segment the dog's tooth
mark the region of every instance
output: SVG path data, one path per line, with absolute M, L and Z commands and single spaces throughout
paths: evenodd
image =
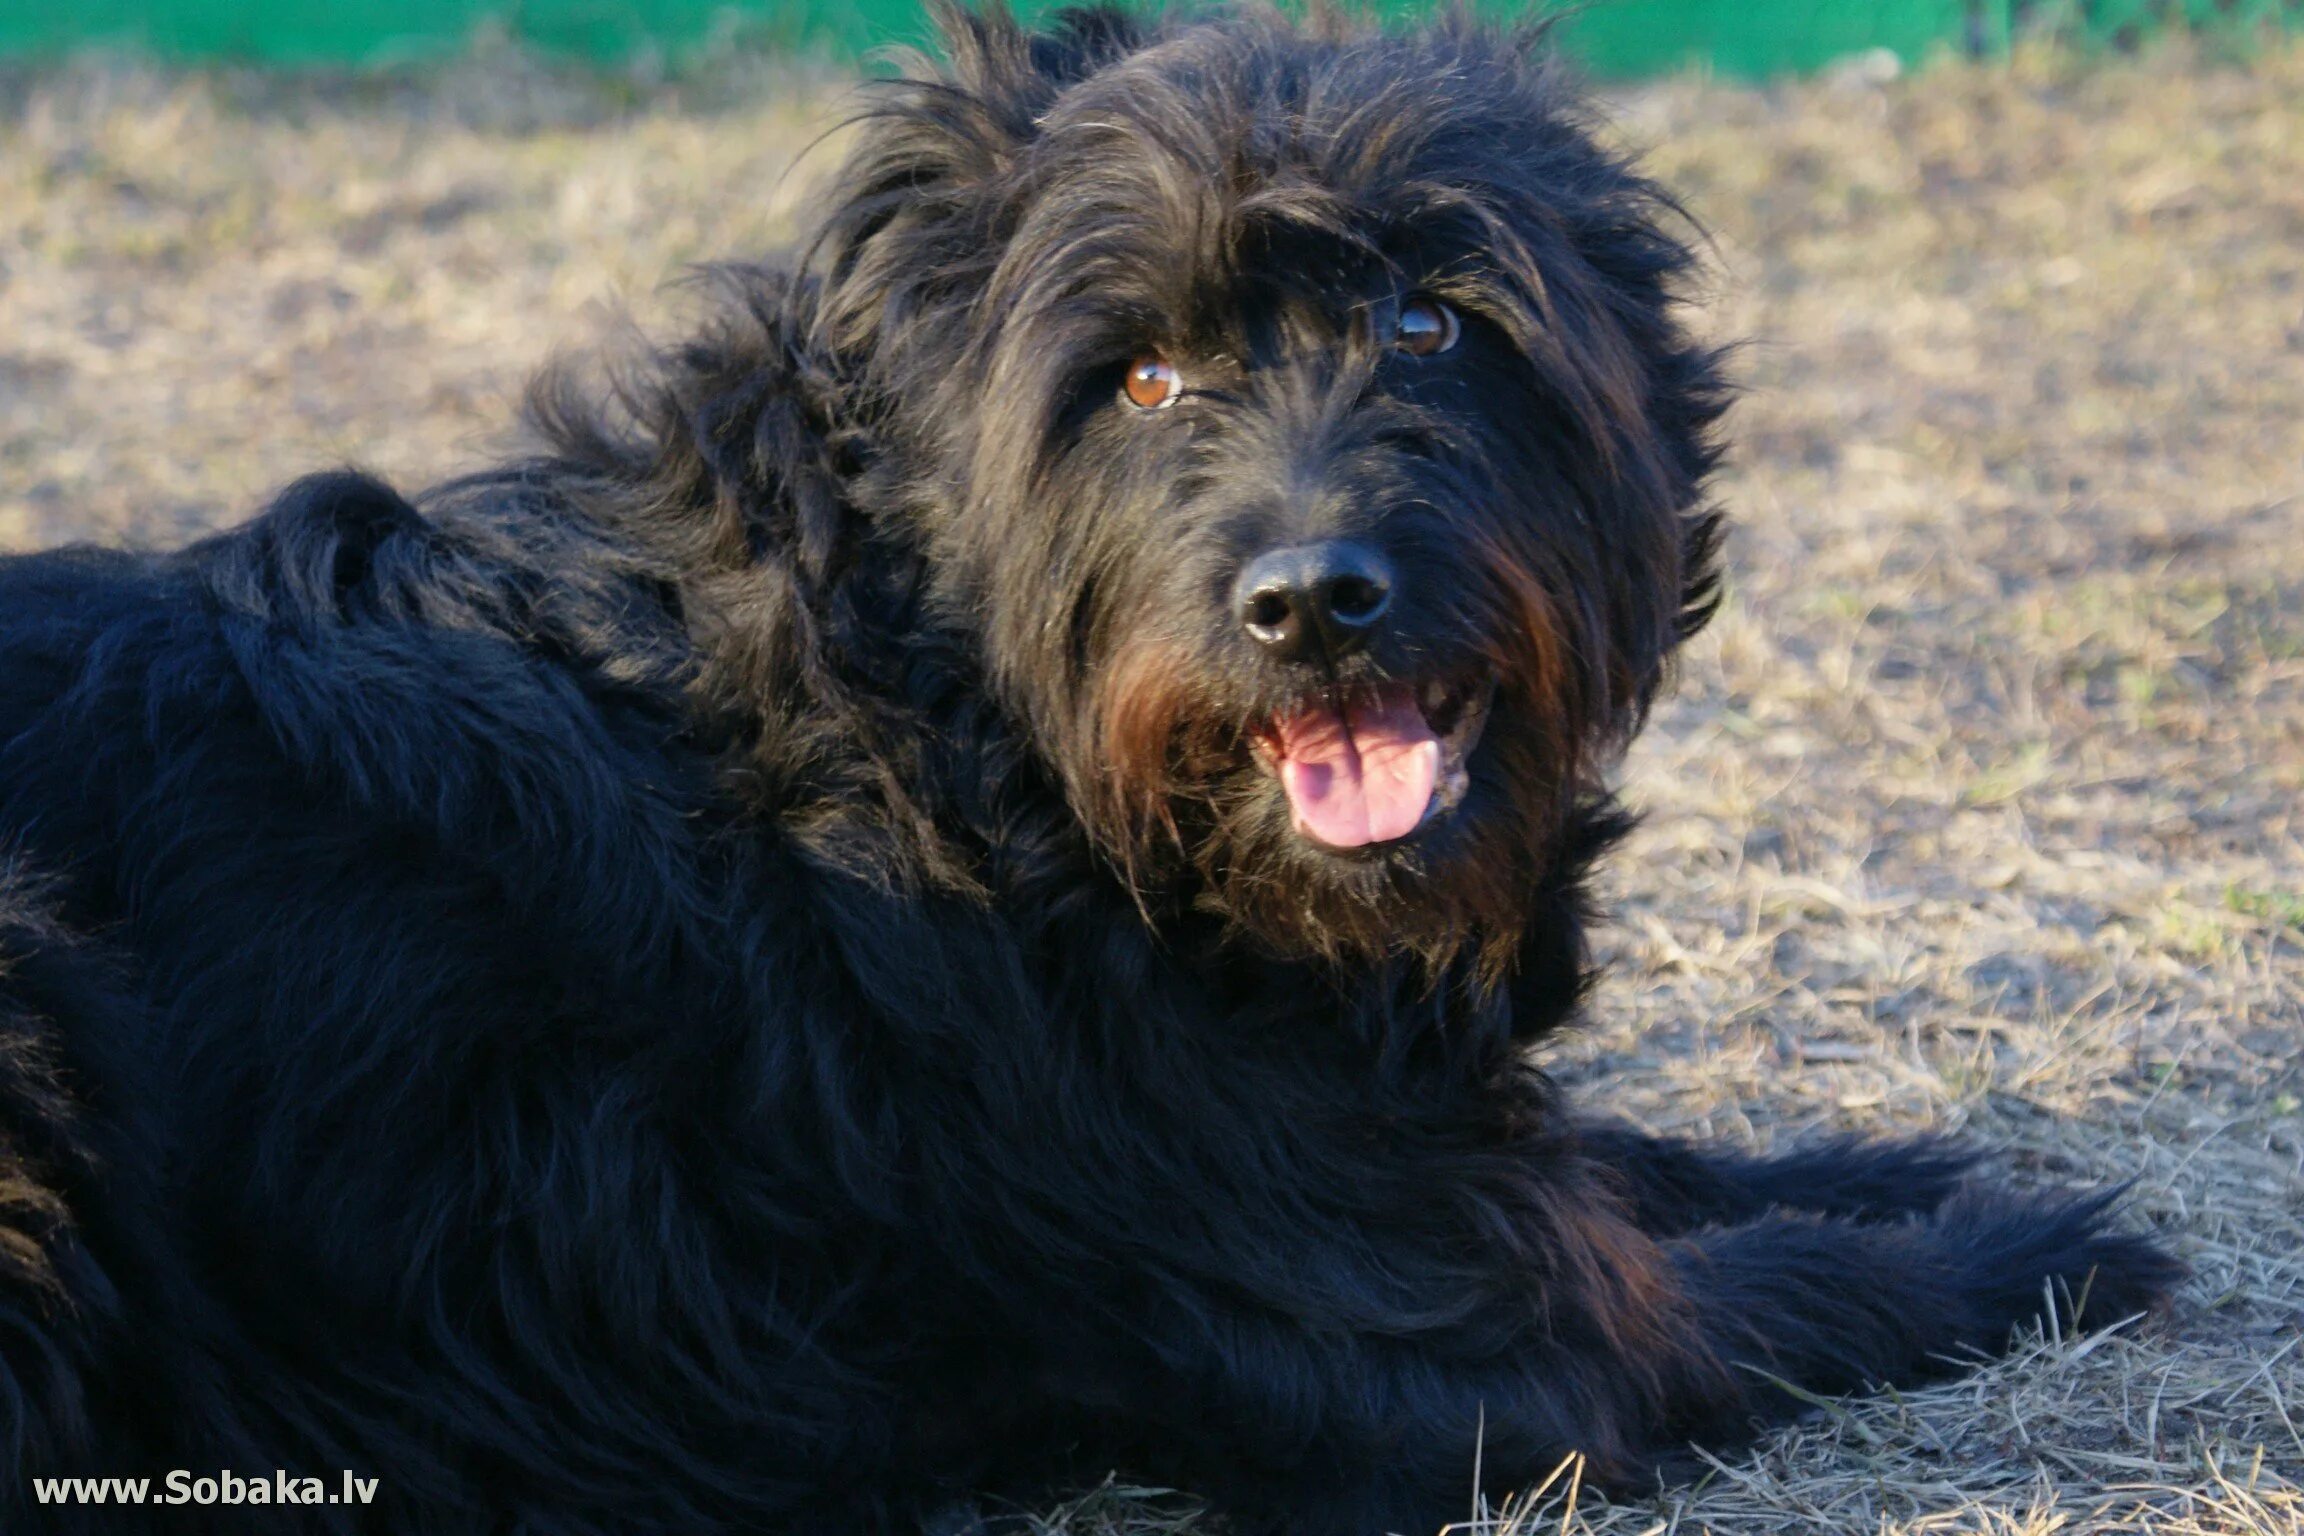
M 1422 706 L 1427 713 L 1437 712 L 1446 704 L 1448 697 L 1448 690 L 1445 684 L 1435 679 L 1427 682 L 1422 688 Z

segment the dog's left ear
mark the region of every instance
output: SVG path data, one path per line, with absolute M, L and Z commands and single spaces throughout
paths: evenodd
M 1143 21 L 1114 5 L 1063 9 L 1030 31 L 998 0 L 980 7 L 930 0 L 942 63 L 920 54 L 906 58 L 900 77 L 870 86 L 874 100 L 853 122 L 861 136 L 836 185 L 836 202 L 817 232 L 808 264 L 824 278 L 818 321 L 823 341 L 847 356 L 891 362 L 922 338 L 917 323 L 924 314 L 948 312 L 952 298 L 982 285 L 1001 247 L 1002 192 L 1023 146 L 1036 136 L 1040 119 L 1061 90 L 1142 45 Z
M 1726 352 L 1689 325 L 1689 304 L 1700 285 L 1705 233 L 1672 194 L 1596 131 L 1579 82 L 1555 59 L 1549 21 L 1499 30 L 1457 11 L 1434 25 L 1430 46 L 1452 73 L 1481 84 L 1458 92 L 1486 103 L 1487 113 L 1470 110 L 1438 161 L 1480 191 L 1470 197 L 1436 177 L 1426 224 L 1456 230 L 1460 243 L 1483 258 L 1461 279 L 1542 379 L 1554 425 L 1578 446 L 1559 460 L 1584 507 L 1613 510 L 1583 523 L 1594 537 L 1570 585 L 1594 630 L 1577 638 L 1580 655 L 1603 664 L 1608 733 L 1622 740 L 1639 726 L 1679 647 L 1711 619 L 1720 601 L 1720 547 L 1724 525 L 1708 489 L 1722 452 L 1716 429 L 1733 395 L 1725 374 Z

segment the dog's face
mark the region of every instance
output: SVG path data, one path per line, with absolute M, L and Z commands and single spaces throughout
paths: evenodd
M 834 226 L 828 313 L 871 351 L 896 438 L 917 461 L 934 573 L 953 620 L 977 632 L 1000 695 L 1063 776 L 1076 812 L 1139 887 L 1179 886 L 1280 951 L 1346 953 L 1509 945 L 1598 766 L 1638 721 L 1670 651 L 1705 611 L 1714 523 L 1699 502 L 1720 395 L 1711 357 L 1681 336 L 1668 290 L 1688 262 L 1658 194 L 1590 140 L 1536 45 L 1464 24 L 1406 37 L 1308 29 L 1264 14 L 1170 24 L 1149 39 L 1103 14 L 1031 42 L 996 22 L 957 22 L 951 84 L 915 89 L 869 133 L 848 226 Z

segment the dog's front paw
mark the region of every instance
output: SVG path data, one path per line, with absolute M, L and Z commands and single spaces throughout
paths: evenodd
M 1972 1184 L 1952 1194 L 1930 1223 L 1960 1277 L 1961 1295 L 1972 1309 L 1981 1345 L 1998 1346 L 2012 1329 L 2037 1321 L 2064 1332 L 2108 1327 L 2137 1315 L 2163 1311 L 2188 1269 L 2153 1236 L 2111 1229 L 2121 1189 L 2089 1194 L 2027 1194 Z

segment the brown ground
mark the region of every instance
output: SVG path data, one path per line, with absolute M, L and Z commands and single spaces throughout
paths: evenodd
M 1717 233 L 1719 326 L 1751 339 L 1727 498 L 1739 518 L 1733 595 L 1627 770 L 1650 821 L 1612 878 L 1614 974 L 1562 1072 L 1654 1127 L 1765 1142 L 1820 1128 L 1957 1129 L 2041 1180 L 2137 1179 L 2134 1205 L 2198 1266 L 2172 1326 L 2030 1349 L 1958 1385 L 1844 1407 L 1660 1501 L 1611 1507 L 1556 1483 L 1521 1529 L 1605 1534 L 2301 1532 L 2304 1517 L 2304 677 L 2304 50 L 2234 70 L 2167 54 L 2139 63 L 1939 69 L 1883 88 L 1847 81 L 1762 91 L 1681 82 L 1624 97 L 1621 122 Z M 342 85 L 95 69 L 0 79 L 0 547 L 97 533 L 161 541 L 235 517 L 296 470 L 351 459 L 415 483 L 484 453 L 529 365 L 627 303 L 660 326 L 674 309 L 658 286 L 686 260 L 762 250 L 789 232 L 788 164 L 825 105 L 800 76 L 744 65 L 676 90 L 562 77 L 489 56 L 422 79 Z M 1189 1525 L 1170 1502 L 1119 1489 L 1051 1519 L 1076 1533 Z

